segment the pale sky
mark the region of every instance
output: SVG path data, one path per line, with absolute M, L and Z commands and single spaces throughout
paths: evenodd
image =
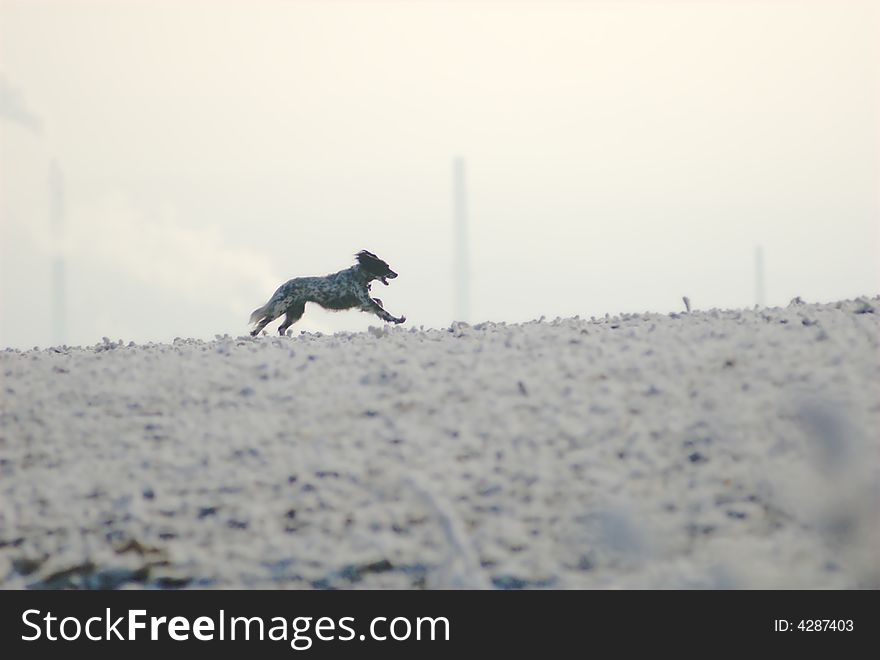
M 67 325 L 63 343 L 89 345 L 106 337 L 139 342 L 246 333 L 248 316 L 287 278 L 346 269 L 360 248 L 380 254 L 400 275 L 389 287 L 373 286 L 391 314 L 408 316 L 407 326 L 444 327 L 454 320 L 452 159 L 460 154 L 467 162 L 472 322 L 681 310 L 683 294 L 699 309 L 755 305 L 755 247 L 764 246 L 767 304 L 784 305 L 795 296 L 822 302 L 880 291 L 880 39 L 878 4 L 859 0 L 467 2 L 73 1 L 0 1 L 0 348 L 52 344 L 52 255 L 64 252 Z M 356 311 L 329 313 L 310 305 L 293 331 L 361 330 L 384 322 Z M 65 237 L 59 243 L 50 233 L 49 170 L 55 160 L 63 176 Z

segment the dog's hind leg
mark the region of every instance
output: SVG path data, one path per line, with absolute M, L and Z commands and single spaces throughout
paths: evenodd
M 266 325 L 275 319 L 269 315 L 261 320 L 250 334 L 255 337 L 264 329 Z
M 296 303 L 288 308 L 284 322 L 280 325 L 278 329 L 281 336 L 285 335 L 288 328 L 303 316 L 305 303 Z

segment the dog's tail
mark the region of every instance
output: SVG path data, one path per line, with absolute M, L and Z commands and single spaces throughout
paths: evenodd
M 263 306 L 253 311 L 250 317 L 249 324 L 256 324 L 265 317 L 267 313 L 272 301 L 270 301 Z

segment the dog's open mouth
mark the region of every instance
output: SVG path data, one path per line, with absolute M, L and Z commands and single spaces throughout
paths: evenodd
M 384 277 L 379 277 L 380 281 L 385 285 L 388 286 L 388 282 L 386 278 Z

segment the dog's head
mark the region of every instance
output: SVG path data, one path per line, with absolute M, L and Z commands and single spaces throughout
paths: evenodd
M 362 250 L 355 255 L 362 269 L 374 279 L 380 280 L 383 284 L 388 285 L 387 279 L 395 279 L 398 275 L 389 266 L 387 263 L 369 251 Z

